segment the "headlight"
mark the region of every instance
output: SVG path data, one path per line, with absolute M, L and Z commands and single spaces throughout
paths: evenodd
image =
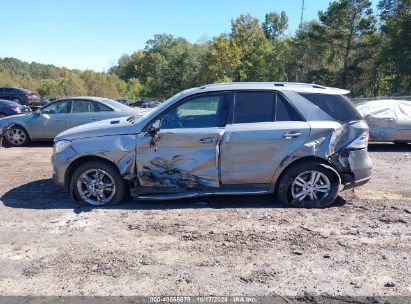
M 71 142 L 72 141 L 66 140 L 60 140 L 54 144 L 54 151 L 52 152 L 57 153 L 62 152 L 68 148 L 70 146 Z

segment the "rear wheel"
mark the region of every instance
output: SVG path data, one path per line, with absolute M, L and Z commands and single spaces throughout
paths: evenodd
M 282 177 L 279 183 L 278 192 L 278 199 L 281 204 L 289 205 L 294 207 L 311 208 L 322 208 L 331 205 L 337 197 L 339 189 L 339 181 L 334 172 L 318 162 L 308 161 L 299 163 L 289 168 Z
M 6 142 L 11 146 L 16 147 L 27 145 L 30 141 L 29 136 L 25 129 L 19 126 L 14 125 L 6 132 L 5 137 Z
M 78 201 L 82 204 L 92 206 L 105 206 L 120 203 L 124 198 L 127 193 L 127 185 L 115 167 L 107 163 L 100 161 L 92 161 L 82 165 L 78 168 L 77 168 L 72 177 L 70 187 L 77 201 Z

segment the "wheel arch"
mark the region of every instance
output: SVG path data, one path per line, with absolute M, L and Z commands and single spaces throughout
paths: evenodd
M 277 178 L 275 178 L 274 183 L 274 192 L 276 195 L 278 191 L 278 187 L 282 178 L 289 168 L 299 164 L 299 163 L 308 162 L 318 163 L 320 164 L 331 171 L 335 176 L 338 180 L 341 186 L 341 177 L 339 173 L 333 164 L 329 161 L 321 157 L 310 155 L 312 156 L 306 156 L 296 159 L 285 166 L 280 172 L 276 172 Z
M 117 170 L 119 172 L 120 172 L 119 168 L 111 161 L 106 158 L 100 156 L 90 155 L 85 155 L 87 156 L 83 156 L 76 159 L 72 162 L 70 164 L 67 168 L 65 172 L 64 183 L 67 188 L 69 188 L 70 187 L 71 179 L 74 173 L 77 168 L 85 163 L 92 161 L 101 161 L 111 166 Z
M 6 124 L 6 128 L 7 128 L 11 127 L 16 126 L 21 128 L 27 133 L 29 141 L 32 141 L 31 135 L 29 131 L 29 128 L 23 124 L 19 123 L 11 123 L 7 125 Z

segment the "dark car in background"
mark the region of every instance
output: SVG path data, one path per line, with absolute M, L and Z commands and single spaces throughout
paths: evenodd
M 38 96 L 34 93 L 32 91 L 21 88 L 13 87 L 0 87 L 0 99 L 13 101 L 21 104 L 24 105 L 35 107 L 41 106 L 40 97 Z
M 13 115 L 26 113 L 31 112 L 31 108 L 27 106 L 19 104 L 15 102 L 7 100 L 1 100 L 0 98 L 0 119 L 9 116 Z

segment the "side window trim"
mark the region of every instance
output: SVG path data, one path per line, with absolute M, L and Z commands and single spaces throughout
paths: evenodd
M 208 92 L 200 93 L 188 96 L 176 102 L 176 103 L 165 109 L 159 114 L 152 119 L 146 124 L 142 130 L 142 132 L 146 132 L 151 125 L 159 119 L 165 114 L 175 108 L 193 99 L 203 97 L 215 95 L 219 95 L 224 96 L 226 105 L 227 106 L 229 107 L 228 112 L 227 118 L 225 123 L 223 127 L 225 127 L 229 122 L 230 116 L 230 112 L 232 109 L 230 108 L 231 104 L 229 96 L 233 93 L 230 91 L 211 91 L 213 92 Z

